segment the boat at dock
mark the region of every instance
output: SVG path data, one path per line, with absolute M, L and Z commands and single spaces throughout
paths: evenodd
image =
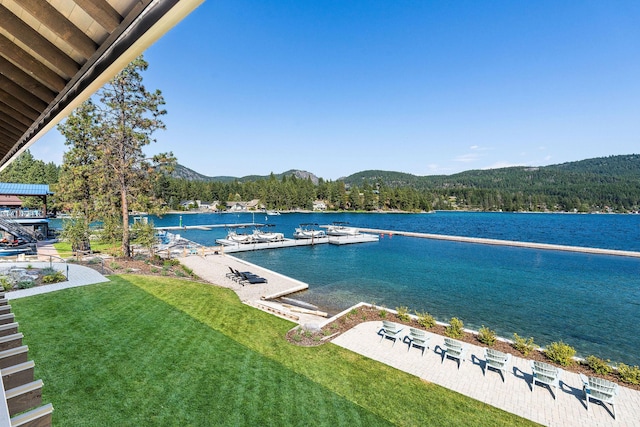
M 275 224 L 267 224 L 255 228 L 252 235 L 253 241 L 262 243 L 267 242 L 275 242 L 284 240 L 284 233 L 269 231 L 265 228 L 275 226 Z
M 322 238 L 326 237 L 326 232 L 323 230 L 317 229 L 318 225 L 317 223 L 301 223 L 300 227 L 296 228 L 293 234 L 294 239 L 309 239 Z
M 348 222 L 336 221 L 331 224 L 332 225 L 327 226 L 326 234 L 330 236 L 355 236 L 360 234 L 359 229 L 354 227 L 350 227 Z
M 233 227 L 228 233 L 226 239 L 232 242 L 246 244 L 254 242 L 254 237 L 253 233 L 245 233 L 237 231 L 246 227 L 242 226 L 238 227 Z

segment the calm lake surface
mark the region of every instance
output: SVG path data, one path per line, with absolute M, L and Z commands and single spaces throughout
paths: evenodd
M 640 365 L 640 259 L 621 257 L 484 245 L 385 235 L 379 242 L 341 246 L 327 245 L 237 253 L 237 257 L 308 283 L 310 288 L 295 297 L 315 304 L 330 312 L 336 312 L 362 301 L 393 308 L 406 305 L 411 311 L 427 311 L 443 322 L 455 316 L 463 320 L 465 326 L 476 330 L 483 325 L 495 330 L 501 336 L 511 338 L 514 332 L 525 337 L 533 336 L 539 346 L 562 340 L 576 348 L 580 356 L 595 355 L 612 361 Z M 347 221 L 353 226 L 485 238 L 640 251 L 640 215 L 590 215 L 439 212 L 428 214 L 353 214 L 341 213 L 285 214 L 267 217 L 263 214 L 199 214 L 171 215 L 153 219 L 156 226 L 209 224 L 234 224 L 251 222 L 275 224 L 274 230 L 291 237 L 295 227 L 302 223 L 330 224 L 334 221 Z M 181 230 L 182 237 L 206 245 L 214 245 L 216 239 L 227 235 L 223 228 L 210 231 Z

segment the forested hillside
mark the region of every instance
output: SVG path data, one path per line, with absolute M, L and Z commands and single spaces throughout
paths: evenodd
M 424 211 L 457 209 L 495 211 L 553 211 L 576 212 L 608 211 L 619 212 L 639 211 L 640 207 L 640 154 L 598 158 L 542 167 L 515 167 L 486 170 L 473 170 L 446 176 L 419 176 L 398 172 L 373 170 L 360 172 L 335 181 L 326 181 L 309 172 L 296 170 L 265 176 L 227 177 L 208 177 L 179 165 L 171 176 L 164 175 L 154 186 L 155 196 L 162 199 L 170 209 L 179 209 L 181 201 L 198 200 L 205 202 L 249 201 L 257 198 L 268 209 L 292 210 L 297 209 L 312 209 L 314 200 L 323 200 L 329 209 L 374 211 L 380 210 Z M 49 183 L 54 191 L 58 176 L 56 166 L 33 158 L 28 151 L 0 174 L 0 181 L 12 182 Z

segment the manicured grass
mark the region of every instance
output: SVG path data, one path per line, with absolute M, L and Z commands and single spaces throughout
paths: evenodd
M 164 426 L 257 425 L 437 425 L 441 426 L 534 425 L 527 421 L 361 356 L 331 344 L 310 348 L 291 345 L 283 338 L 292 323 L 243 305 L 232 291 L 207 285 L 166 278 L 122 275 L 110 277 L 113 282 L 66 290 L 12 301 L 12 306 L 36 365 L 36 376 L 44 380 L 43 401 L 54 404 L 54 425 L 160 425 Z
M 117 252 L 119 249 L 118 245 L 101 243 L 95 242 L 91 242 L 91 247 L 92 251 L 106 253 Z M 65 258 L 69 257 L 74 256 L 70 242 L 55 242 L 54 245 L 60 256 L 60 257 Z

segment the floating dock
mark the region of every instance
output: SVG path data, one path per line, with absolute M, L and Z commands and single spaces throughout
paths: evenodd
M 229 253 L 260 250 L 265 249 L 271 249 L 295 247 L 316 245 L 321 244 L 329 244 L 340 245 L 360 243 L 377 242 L 379 239 L 378 235 L 366 234 L 361 234 L 352 236 L 328 236 L 319 238 L 307 239 L 290 239 L 286 238 L 280 241 L 257 243 L 241 243 L 226 239 L 219 239 L 215 242 L 224 246 L 224 252 Z

